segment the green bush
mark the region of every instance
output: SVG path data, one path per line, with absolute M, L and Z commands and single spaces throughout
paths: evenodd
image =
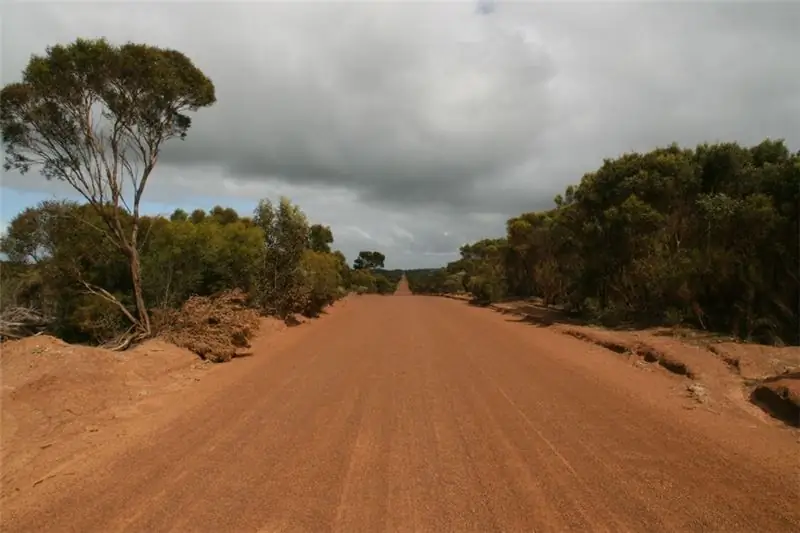
M 341 278 L 339 273 L 337 257 L 330 253 L 307 250 L 303 254 L 302 267 L 305 287 L 307 291 L 307 302 L 303 314 L 310 316 L 316 316 L 327 306 L 333 303 L 341 294 L 340 290 Z

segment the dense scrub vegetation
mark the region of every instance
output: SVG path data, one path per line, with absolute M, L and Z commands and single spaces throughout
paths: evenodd
M 318 234 L 325 232 L 328 246 L 334 241 L 330 228 L 317 224 L 309 225 L 302 211 L 283 198 L 277 206 L 262 200 L 252 217 L 242 217 L 232 208 L 215 207 L 208 212 L 196 210 L 190 214 L 178 209 L 169 217 L 141 216 L 142 235 L 139 247 L 144 300 L 157 332 L 163 321 L 164 311 L 179 309 L 193 296 L 213 296 L 235 291 L 244 293 L 247 305 L 267 314 L 285 317 L 295 313 L 313 316 L 352 290 L 379 292 L 384 276 L 368 269 L 357 270 L 359 283 L 366 284 L 367 290 L 351 284 L 354 274 L 341 252 L 320 248 Z M 68 341 L 100 343 L 115 338 L 130 327 L 131 322 L 115 303 L 104 296 L 107 292 L 126 309 L 134 308 L 132 284 L 125 255 L 119 252 L 102 229 L 100 218 L 89 205 L 66 201 L 46 201 L 17 215 L 0 241 L 0 250 L 4 255 L 0 304 L 3 310 L 23 307 L 46 319 L 46 330 Z
M 45 179 L 66 182 L 84 201 L 46 201 L 15 216 L 0 242 L 3 255 L 0 307 L 0 337 L 9 338 L 44 330 L 70 341 L 105 343 L 120 349 L 162 332 L 184 335 L 177 342 L 215 360 L 227 360 L 256 331 L 258 313 L 289 319 L 298 313 L 313 316 L 350 291 L 388 293 L 398 284 L 392 274 L 377 272 L 386 258 L 377 251 L 362 251 L 351 270 L 342 253 L 331 249 L 334 237 L 330 227 L 310 223 L 300 208 L 283 197 L 278 204 L 262 199 L 251 217 L 243 217 L 231 208 L 215 207 L 209 212 L 176 210 L 169 218 L 141 214 L 140 205 L 164 143 L 185 139 L 192 122 L 189 114 L 216 103 L 214 84 L 187 57 L 178 51 L 131 43 L 116 47 L 103 39 L 79 39 L 72 43 L 50 47 L 43 56 L 32 56 L 19 81 L 5 86 L 0 93 L 0 112 L 6 171 L 39 171 Z
M 164 143 L 185 139 L 192 122 L 191 114 L 216 103 L 215 85 L 181 52 L 138 44 L 112 45 L 103 39 L 78 40 L 68 45 L 57 45 L 30 59 L 20 82 L 5 85 L 0 94 L 0 116 L 6 169 L 25 173 L 33 169 L 71 186 L 84 202 L 44 202 L 17 215 L 0 243 L 3 260 L 0 336 L 11 336 L 46 330 L 69 340 L 100 342 L 117 339 L 119 348 L 156 334 L 181 307 L 205 308 L 198 298 L 227 294 L 223 301 L 287 319 L 297 312 L 313 316 L 348 291 L 392 293 L 403 273 L 383 270 L 385 257 L 377 251 L 362 251 L 350 269 L 341 253 L 330 249 L 334 239 L 329 227 L 310 224 L 301 210 L 287 199 L 260 202 L 250 218 L 228 208 L 175 212 L 168 218 L 141 214 L 140 204 Z M 800 154 L 792 154 L 782 142 L 768 140 L 749 148 L 733 143 L 683 148 L 674 146 L 614 158 L 557 197 L 554 210 L 523 214 L 508 221 L 506 235 L 462 246 L 460 259 L 437 271 L 409 271 L 410 288 L 417 293 L 467 292 L 483 304 L 505 298 L 540 297 L 544 303 L 610 323 L 630 321 L 692 325 L 770 342 L 799 342 L 800 288 Z
M 375 251 L 361 251 L 355 260 L 353 266 L 353 271 L 350 275 L 350 281 L 351 285 L 357 293 L 366 293 L 371 292 L 381 294 L 390 294 L 394 293 L 402 275 L 402 270 L 384 270 L 385 257 L 382 253 Z
M 380 294 L 393 294 L 397 289 L 397 287 L 403 275 L 403 270 L 400 269 L 390 270 L 380 268 L 372 270 L 373 274 L 376 279 L 376 292 Z
M 466 293 L 466 289 L 464 285 L 464 273 L 460 272 L 450 271 L 445 268 L 422 268 L 420 269 L 410 269 L 405 271 L 410 290 L 415 294 L 439 294 L 444 293 L 449 294 Z
M 673 145 L 642 154 L 632 153 L 604 161 L 602 166 L 555 198 L 556 207 L 548 211 L 524 213 L 509 220 L 504 238 L 486 239 L 461 247 L 461 258 L 437 271 L 408 272 L 409 285 L 415 293 L 448 293 L 466 291 L 484 303 L 506 298 L 539 297 L 545 303 L 610 324 L 633 322 L 656 324 L 688 324 L 764 342 L 798 343 L 800 331 L 800 230 L 798 212 L 800 205 L 800 153 L 792 154 L 782 141 L 767 140 L 749 148 L 735 143 L 704 144 L 690 150 Z

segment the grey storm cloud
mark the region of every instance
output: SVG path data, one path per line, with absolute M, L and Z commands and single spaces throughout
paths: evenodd
M 494 12 L 496 7 L 496 4 L 494 0 L 478 0 L 477 5 L 477 11 L 482 14 L 488 15 Z
M 476 181 L 498 174 L 530 157 L 536 140 L 551 121 L 547 84 L 555 74 L 552 61 L 543 48 L 508 29 L 485 25 L 470 12 L 450 4 L 421 5 L 415 9 L 399 4 L 347 4 L 318 10 L 299 5 L 262 6 L 268 39 L 258 45 L 272 52 L 266 61 L 261 53 L 227 65 L 225 73 L 211 74 L 218 87 L 220 104 L 198 123 L 193 142 L 172 145 L 164 154 L 165 161 L 178 165 L 220 163 L 241 178 L 277 177 L 299 183 L 328 184 L 352 187 L 370 197 L 398 202 L 440 201 L 463 202 Z M 215 51 L 224 56 L 238 53 L 234 47 Z M 296 24 L 286 27 L 284 17 L 289 15 Z
M 3 81 L 16 79 L 31 53 L 41 53 L 47 45 L 80 37 L 106 37 L 115 42 L 131 40 L 175 48 L 189 55 L 217 84 L 218 104 L 197 114 L 187 141 L 167 144 L 148 199 L 196 195 L 250 198 L 286 192 L 315 218 L 332 225 L 339 244 L 349 253 L 374 245 L 410 264 L 440 264 L 465 241 L 500 233 L 508 216 L 551 206 L 553 196 L 601 164 L 603 158 L 674 142 L 689 145 L 705 141 L 757 142 L 767 137 L 786 139 L 793 149 L 800 149 L 800 3 L 784 2 L 541 2 L 531 3 L 482 0 L 469 2 L 377 2 L 146 3 L 146 10 L 134 3 L 11 3 L 3 5 Z M 3 187 L 36 188 L 32 180 L 7 175 Z

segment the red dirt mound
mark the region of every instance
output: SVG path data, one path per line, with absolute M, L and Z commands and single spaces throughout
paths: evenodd
M 103 438 L 114 438 L 114 423 L 135 416 L 140 416 L 157 408 L 165 393 L 179 390 L 199 377 L 206 365 L 190 352 L 160 340 L 151 340 L 131 350 L 119 353 L 97 348 L 68 344 L 50 336 L 38 336 L 3 343 L 0 354 L 0 369 L 2 373 L 2 434 L 0 438 L 0 459 L 2 463 L 2 491 L 0 497 L 5 499 L 10 493 L 33 485 L 64 457 L 93 445 L 98 445 Z
M 753 391 L 751 397 L 752 401 L 774 417 L 796 427 L 800 427 L 800 379 L 782 378 L 759 384 Z
M 490 305 L 492 310 L 515 316 L 538 327 L 548 327 L 632 359 L 642 368 L 653 368 L 648 363 L 655 363 L 674 374 L 685 376 L 696 381 L 685 386 L 693 398 L 713 403 L 715 409 L 730 407 L 739 414 L 764 416 L 752 404 L 776 418 L 796 426 L 800 408 L 797 376 L 800 376 L 800 347 L 775 347 L 724 340 L 706 332 L 665 328 L 634 330 L 614 330 L 586 325 L 567 317 L 556 309 L 544 306 L 535 301 L 509 301 Z
M 731 342 L 709 344 L 709 350 L 718 356 L 737 371 L 745 379 L 761 379 L 793 372 L 800 371 L 800 347 L 780 347 Z

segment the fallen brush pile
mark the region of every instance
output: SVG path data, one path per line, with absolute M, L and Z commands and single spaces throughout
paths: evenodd
M 37 334 L 45 330 L 50 320 L 35 309 L 22 307 L 11 307 L 5 309 L 0 315 L 0 340 L 23 338 Z
M 161 337 L 176 345 L 187 349 L 197 354 L 204 359 L 213 362 L 225 362 L 239 355 L 243 355 L 242 350 L 250 347 L 250 340 L 257 332 L 259 325 L 259 315 L 257 311 L 246 306 L 246 296 L 240 289 L 223 293 L 214 297 L 193 296 L 178 310 L 161 311 L 156 319 L 160 324 Z

